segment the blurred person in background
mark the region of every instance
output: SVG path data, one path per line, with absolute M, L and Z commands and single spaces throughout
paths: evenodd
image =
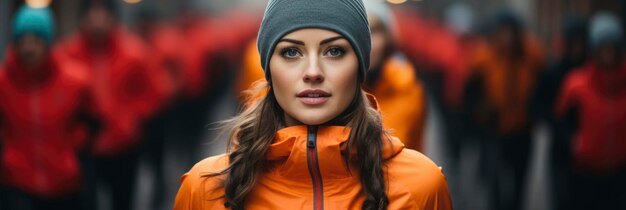
M 80 2 L 81 22 L 78 31 L 68 37 L 60 47 L 65 56 L 89 66 L 87 73 L 91 86 L 91 90 L 95 103 L 93 108 L 102 122 L 102 130 L 90 149 L 93 156 L 94 171 L 92 171 L 92 200 L 97 195 L 96 187 L 110 193 L 113 209 L 120 210 L 130 209 L 132 205 L 138 165 L 139 147 L 143 138 L 141 133 L 144 120 L 150 119 L 160 106 L 163 96 L 154 76 L 155 69 L 148 60 L 148 55 L 145 47 L 140 39 L 123 28 L 117 21 L 118 2 L 113 0 L 84 0 Z
M 571 73 L 574 69 L 578 68 L 586 62 L 588 57 L 588 32 L 586 20 L 578 16 L 570 16 L 564 20 L 561 35 L 561 44 L 560 55 L 555 62 L 551 64 L 549 68 L 541 74 L 538 86 L 535 91 L 533 101 L 535 122 L 542 123 L 546 123 L 551 137 L 551 148 L 550 152 L 551 156 L 550 160 L 552 172 L 551 177 L 552 194 L 555 209 L 572 209 L 571 203 L 568 195 L 570 191 L 569 187 L 571 168 L 570 169 L 571 156 L 569 138 L 565 138 L 561 135 L 556 134 L 557 126 L 554 117 L 555 115 L 554 108 L 556 100 L 565 77 Z
M 453 44 L 454 48 L 448 50 L 455 56 L 454 62 L 448 63 L 445 68 L 441 68 L 442 80 L 440 97 L 442 114 L 446 128 L 445 138 L 451 155 L 454 161 L 460 161 L 461 152 L 462 148 L 467 147 L 469 143 L 473 144 L 478 142 L 473 141 L 468 134 L 472 132 L 471 126 L 467 126 L 462 105 L 463 89 L 471 74 L 469 66 L 478 48 L 484 47 L 483 41 L 475 31 L 475 16 L 473 8 L 464 3 L 455 3 L 446 8 L 445 15 L 446 30 L 454 36 L 454 40 L 450 40 Z
M 485 180 L 471 179 L 476 176 L 465 176 L 469 174 L 477 174 L 483 171 L 480 167 L 486 167 L 480 163 L 481 158 L 485 158 L 480 151 L 481 147 L 484 142 L 472 135 L 476 128 L 469 122 L 462 103 L 464 89 L 471 75 L 470 66 L 478 49 L 484 48 L 485 43 L 478 33 L 475 20 L 479 14 L 475 14 L 475 9 L 467 2 L 455 2 L 447 7 L 444 13 L 445 32 L 452 36 L 448 43 L 452 43 L 441 51 L 447 51 L 454 58 L 439 67 L 439 72 L 441 80 L 440 86 L 433 89 L 438 91 L 433 94 L 434 98 L 440 101 L 438 109 L 441 113 L 443 130 L 442 142 L 444 142 L 448 165 L 448 171 L 456 171 L 457 173 L 449 173 L 448 178 L 451 184 L 452 193 L 455 198 L 455 206 L 464 206 L 468 208 L 478 208 L 473 205 L 480 205 L 479 196 L 473 186 L 482 186 Z M 476 178 L 485 178 L 480 176 Z
M 188 2 L 179 16 L 179 28 L 185 43 L 190 43 L 178 51 L 183 54 L 184 71 L 182 93 L 183 100 L 175 109 L 180 122 L 176 129 L 185 135 L 184 140 L 177 151 L 181 153 L 185 163 L 186 169 L 194 165 L 207 148 L 199 146 L 207 142 L 205 138 L 209 118 L 219 113 L 213 112 L 226 92 L 227 95 L 238 75 L 236 73 L 240 66 L 245 47 L 256 33 L 260 19 L 257 12 L 244 12 L 237 9 L 222 11 L 219 15 L 193 8 L 193 3 Z
M 203 138 L 206 134 L 207 117 L 211 110 L 210 105 L 213 92 L 213 74 L 215 69 L 211 64 L 213 51 L 216 51 L 217 42 L 211 38 L 216 31 L 211 28 L 214 17 L 206 15 L 204 11 L 194 8 L 193 1 L 186 0 L 179 2 L 180 8 L 171 24 L 167 23 L 159 23 L 160 16 L 153 10 L 144 10 L 140 16 L 137 30 L 143 39 L 156 54 L 152 59 L 158 68 L 166 72 L 165 82 L 172 104 L 165 103 L 165 113 L 157 117 L 165 121 L 166 125 L 155 122 L 157 126 L 167 126 L 159 131 L 148 131 L 160 133 L 152 135 L 163 140 L 175 157 L 181 160 L 180 172 L 194 164 L 199 158 L 200 148 Z M 149 146 L 152 155 L 159 155 L 157 146 Z M 156 198 L 154 202 L 159 202 Z
M 180 145 L 181 141 L 188 140 L 180 137 L 185 134 L 174 133 L 172 127 L 185 120 L 180 118 L 178 108 L 184 98 L 183 91 L 185 69 L 183 53 L 180 53 L 183 43 L 183 37 L 180 31 L 171 21 L 165 19 L 159 13 L 156 7 L 148 5 L 140 10 L 137 15 L 137 21 L 135 25 L 135 29 L 150 53 L 148 59 L 155 68 L 151 73 L 159 85 L 160 91 L 163 95 L 163 99 L 160 103 L 161 108 L 149 119 L 147 119 L 144 127 L 145 141 L 142 150 L 142 158 L 149 167 L 149 171 L 153 178 L 150 184 L 153 187 L 149 194 L 150 201 L 148 209 L 155 209 L 165 205 L 164 197 L 166 196 L 166 192 L 176 190 L 174 189 L 167 189 L 165 178 L 164 161 L 166 148 L 170 148 L 175 145 Z
M 564 164 L 571 164 L 572 176 L 568 183 L 570 195 L 570 209 L 626 209 L 626 179 L 626 114 L 626 65 L 624 61 L 623 33 L 622 24 L 615 15 L 605 12 L 601 12 L 594 15 L 590 21 L 589 38 L 591 49 L 591 59 L 582 67 L 569 74 L 565 79 L 555 105 L 557 125 L 559 138 L 567 138 L 570 142 L 568 146 L 570 157 L 563 158 Z
M 0 209 L 7 210 L 64 209 L 83 209 L 83 197 L 84 193 L 83 176 L 79 154 L 90 141 L 97 129 L 97 122 L 88 109 L 91 104 L 89 97 L 89 88 L 85 75 L 85 66 L 59 56 L 52 49 L 54 43 L 55 27 L 53 14 L 49 8 L 33 8 L 23 5 L 15 15 L 12 30 L 12 42 L 8 49 L 5 63 L 0 66 L 0 96 L 3 100 L 0 104 L 0 142 L 1 146 L 0 179 L 2 186 L 0 190 Z
M 520 209 L 529 161 L 531 145 L 531 120 L 529 115 L 531 94 L 534 90 L 538 75 L 543 67 L 543 54 L 537 42 L 524 29 L 521 20 L 510 11 L 502 10 L 495 15 L 488 34 L 489 44 L 478 51 L 469 66 L 472 76 L 465 89 L 464 98 L 464 107 L 468 110 L 471 122 L 477 126 L 478 135 L 482 142 L 487 160 L 483 161 L 486 180 L 492 184 L 496 209 Z
M 185 61 L 188 66 L 188 78 L 186 86 L 186 91 L 190 97 L 214 98 L 214 95 L 223 93 L 223 89 L 231 85 L 235 71 L 231 71 L 240 67 L 238 64 L 246 47 L 249 42 L 256 34 L 261 15 L 257 12 L 245 11 L 237 9 L 233 9 L 216 14 L 205 11 L 200 11 L 196 8 L 192 8 L 194 3 L 188 2 L 185 7 L 179 18 L 179 23 L 181 30 L 186 42 L 194 44 L 184 48 Z
M 390 134 L 402 140 L 406 147 L 417 151 L 424 152 L 424 128 L 427 105 L 425 91 L 411 63 L 396 48 L 397 30 L 397 23 L 393 13 L 385 1 L 365 0 L 364 2 L 368 16 L 371 34 L 372 45 L 370 60 L 370 68 L 367 73 L 366 79 L 363 85 L 364 90 L 376 96 L 382 115 L 383 125 L 386 129 L 390 129 Z
M 467 81 L 470 74 L 469 68 L 467 67 L 470 63 L 477 48 L 484 45 L 483 41 L 476 32 L 475 22 L 476 16 L 473 7 L 467 4 L 458 2 L 451 5 L 445 10 L 445 19 L 446 31 L 453 35 L 454 39 L 450 41 L 455 44 L 452 50 L 450 49 L 455 58 L 454 62 L 449 64 L 447 68 L 443 68 L 443 94 L 444 107 L 456 111 L 460 110 L 462 96 L 464 85 Z

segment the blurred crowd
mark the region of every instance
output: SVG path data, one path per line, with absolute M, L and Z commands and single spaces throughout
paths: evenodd
M 0 11 L 9 13 L 9 30 L 0 35 L 6 47 L 0 55 L 0 209 L 98 209 L 103 205 L 98 196 L 105 187 L 110 208 L 117 210 L 134 209 L 140 163 L 149 165 L 151 176 L 148 209 L 170 209 L 168 196 L 164 171 L 172 170 L 181 175 L 200 159 L 211 114 L 221 99 L 232 98 L 232 106 L 240 107 L 257 96 L 245 95 L 246 91 L 264 78 L 256 45 L 256 36 L 263 13 L 264 1 L 255 6 L 237 6 L 216 12 L 202 12 L 193 1 L 182 1 L 174 14 L 162 15 L 162 5 L 130 0 L 77 0 L 63 3 L 76 9 L 75 27 L 61 36 L 57 12 L 68 10 L 57 1 L 2 1 Z M 426 153 L 428 115 L 437 110 L 444 134 L 433 140 L 444 142 L 448 167 L 459 174 L 447 178 L 460 180 L 465 148 L 478 148 L 477 181 L 488 189 L 487 209 L 522 209 L 535 134 L 538 126 L 544 126 L 550 143 L 548 160 L 551 209 L 626 209 L 626 65 L 624 58 L 624 10 L 583 4 L 584 12 L 572 9 L 557 17 L 557 33 L 547 35 L 536 32 L 513 4 L 481 13 L 477 1 L 447 1 L 426 8 L 421 1 L 391 1 L 365 0 L 372 40 L 371 68 L 363 87 L 377 98 L 385 127 L 408 147 Z M 456 209 L 473 209 L 459 201 L 470 195 L 457 193 L 463 185 L 450 185 Z M 166 151 L 176 155 L 180 169 L 165 168 Z M 130 7 L 134 8 L 131 22 L 121 18 Z M 626 0 L 615 3 L 626 8 Z

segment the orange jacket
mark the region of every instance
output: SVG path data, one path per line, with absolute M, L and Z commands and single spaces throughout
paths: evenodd
M 243 64 L 236 82 L 235 93 L 237 97 L 242 97 L 241 93 L 251 87 L 252 84 L 257 81 L 265 78 L 264 72 L 260 60 L 260 56 L 257 50 L 257 40 L 253 38 L 248 44 L 245 50 L 243 58 Z
M 245 209 L 321 209 L 360 209 L 365 198 L 361 191 L 357 168 L 352 165 L 348 168 L 345 164 L 345 144 L 349 136 L 350 128 L 339 126 L 311 126 L 301 125 L 281 129 L 276 132 L 274 141 L 269 148 L 265 159 L 270 162 L 246 200 Z M 387 181 L 387 195 L 390 201 L 388 209 L 431 209 L 450 210 L 452 204 L 445 177 L 440 168 L 428 158 L 419 152 L 406 148 L 396 137 L 384 138 L 383 153 L 385 177 Z M 216 188 L 223 177 L 207 177 L 206 175 L 223 170 L 228 164 L 227 153 L 208 158 L 198 163 L 181 178 L 181 186 L 175 200 L 174 210 L 224 209 L 223 189 Z M 310 147 L 311 142 L 314 147 Z
M 385 63 L 382 70 L 380 79 L 376 83 L 370 93 L 374 95 L 377 99 L 382 113 L 384 127 L 388 129 L 392 129 L 391 135 L 398 137 L 405 144 L 407 148 L 423 151 L 423 130 L 425 119 L 426 102 L 425 97 L 425 93 L 420 81 L 415 76 L 415 71 L 410 63 L 398 57 L 391 57 Z
M 528 119 L 528 106 L 531 94 L 534 89 L 538 75 L 543 65 L 543 53 L 537 41 L 530 36 L 525 39 L 523 57 L 515 61 L 518 63 L 510 63 L 496 52 L 492 47 L 485 46 L 477 50 L 474 58 L 470 65 L 474 75 L 482 78 L 482 84 L 480 84 L 483 92 L 485 109 L 492 113 L 474 113 L 484 116 L 488 116 L 493 115 L 495 123 L 498 133 L 504 135 L 515 134 L 529 128 L 530 124 L 530 119 Z
M 317 140 L 316 149 L 317 161 L 321 178 L 324 182 L 319 184 L 320 188 L 314 188 L 307 163 L 307 133 L 312 131 L 311 127 L 303 126 L 294 126 L 281 129 L 276 134 L 275 141 L 270 147 L 265 158 L 273 163 L 269 170 L 263 173 L 255 187 L 246 200 L 245 209 L 314 209 L 314 204 L 316 200 L 326 209 L 360 209 L 365 198 L 361 191 L 357 169 L 352 166 L 348 172 L 342 156 L 342 147 L 347 140 L 349 133 L 349 128 L 337 126 L 318 127 L 316 135 Z M 385 172 L 388 186 L 387 195 L 390 201 L 389 209 L 439 209 L 444 210 L 451 209 L 451 201 L 445 178 L 440 169 L 427 157 L 416 151 L 404 148 L 403 144 L 396 138 L 391 138 L 385 146 L 383 154 L 386 163 Z M 211 190 L 218 185 L 219 177 L 208 178 L 204 175 L 224 169 L 228 163 L 228 155 L 220 155 L 205 159 L 197 164 L 181 178 L 182 183 L 175 201 L 174 210 L 224 209 L 224 199 L 210 200 L 224 195 L 223 189 Z M 320 189 L 321 199 L 314 199 L 314 189 Z

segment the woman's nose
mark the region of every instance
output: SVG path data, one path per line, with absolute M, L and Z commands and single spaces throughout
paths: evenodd
M 317 56 L 310 56 L 306 71 L 304 74 L 303 78 L 304 82 L 311 82 L 318 83 L 324 81 L 324 75 L 322 70 L 320 67 Z

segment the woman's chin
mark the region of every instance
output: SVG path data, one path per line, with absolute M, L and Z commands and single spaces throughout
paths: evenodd
M 314 112 L 303 113 L 296 115 L 298 116 L 293 116 L 294 119 L 301 123 L 305 125 L 319 125 L 324 124 L 328 122 L 334 118 L 334 117 L 329 115 L 329 114 L 317 112 L 318 111 L 314 111 Z

